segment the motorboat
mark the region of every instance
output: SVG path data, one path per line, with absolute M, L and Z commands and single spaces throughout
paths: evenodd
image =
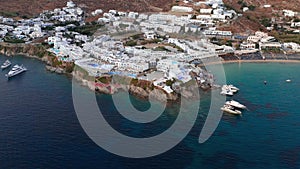
M 238 92 L 239 90 L 240 89 L 232 85 L 223 85 L 222 87 L 222 91 L 223 89 L 226 90 L 230 90 L 234 93 Z
M 9 65 L 10 67 L 12 63 L 8 60 L 7 60 L 1 65 L 1 69 L 5 69 L 9 67 Z
M 235 94 L 230 90 L 225 90 L 223 88 L 220 94 L 223 95 L 232 96 Z
M 289 79 L 287 79 L 286 82 L 289 83 L 292 81 Z
M 230 101 L 226 101 L 226 104 L 232 106 L 236 108 L 242 109 L 246 109 L 246 106 L 236 101 L 232 100 Z
M 240 115 L 243 113 L 240 111 L 235 109 L 233 106 L 225 104 L 222 108 L 221 106 L 221 110 L 224 112 L 225 112 L 236 115 Z
M 15 76 L 23 72 L 27 71 L 27 70 L 23 65 L 19 66 L 20 65 L 14 65 L 13 68 L 5 75 L 9 78 Z

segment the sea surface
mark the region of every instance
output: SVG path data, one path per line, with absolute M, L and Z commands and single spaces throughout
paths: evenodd
M 198 138 L 210 107 L 210 92 L 201 92 L 201 101 L 200 108 L 196 123 L 186 138 L 178 145 L 166 153 L 153 157 L 141 159 L 133 159 L 121 157 L 110 153 L 96 145 L 87 135 L 81 127 L 74 109 L 72 98 L 72 82 L 70 77 L 50 73 L 46 71 L 42 62 L 32 59 L 17 56 L 9 59 L 15 64 L 23 64 L 30 70 L 9 80 L 5 76 L 8 70 L 0 71 L 0 168 L 6 169 L 10 168 L 25 169 L 41 168 L 46 169 L 66 168 L 79 169 L 142 169 L 218 169 L 222 168 L 235 169 L 259 169 L 263 168 L 282 169 L 300 169 L 300 64 L 290 63 L 237 63 L 224 65 L 227 82 L 240 88 L 240 91 L 232 98 L 246 105 L 249 110 L 243 112 L 243 116 L 236 116 L 224 114 L 218 127 L 212 137 L 206 143 L 198 144 Z M 153 136 L 162 132 L 172 125 L 178 114 L 178 104 L 168 105 L 164 113 L 154 122 L 150 124 L 136 124 L 122 117 L 113 106 L 111 96 L 97 94 L 97 100 L 103 114 L 113 128 L 124 134 L 134 137 L 142 137 Z M 131 101 L 138 110 L 145 110 L 149 109 L 149 102 L 132 97 Z M 85 93 L 92 92 L 78 84 L 78 89 Z M 8 58 L 0 55 L 0 64 Z M 126 98 L 123 93 L 118 93 L 120 98 Z M 291 79 L 292 83 L 287 83 L 286 79 Z M 266 86 L 263 81 L 267 81 Z

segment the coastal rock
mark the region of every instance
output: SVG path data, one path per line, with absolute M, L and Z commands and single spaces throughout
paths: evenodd
M 47 66 L 49 65 L 45 66 L 46 70 L 50 71 L 51 72 L 55 72 L 56 70 L 56 68 L 51 66 Z
M 182 96 L 186 98 L 192 98 L 193 97 L 193 93 L 187 90 L 183 90 L 181 93 Z
M 60 74 L 61 74 L 65 73 L 64 69 L 60 68 L 56 68 L 55 73 Z
M 59 74 L 63 74 L 67 72 L 63 69 L 61 68 L 52 67 L 52 66 L 47 65 L 45 66 L 46 70 L 47 70 L 51 72 Z
M 147 91 L 146 92 L 143 88 L 132 85 L 131 84 L 129 91 L 129 93 L 142 98 L 148 98 L 149 95 Z
M 153 100 L 151 99 L 153 99 L 163 102 L 167 102 L 168 98 L 166 94 L 161 90 L 157 89 L 154 89 L 154 90 L 150 92 L 149 99 Z

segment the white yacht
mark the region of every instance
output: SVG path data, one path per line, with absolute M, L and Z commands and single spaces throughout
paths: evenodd
M 240 115 L 243 113 L 240 111 L 233 108 L 235 107 L 225 104 L 222 108 L 221 106 L 221 110 L 228 113 L 236 115 Z
M 9 67 L 10 65 L 11 67 L 11 62 L 8 60 L 7 60 L 1 65 L 1 69 L 5 69 Z
M 238 92 L 239 90 L 240 89 L 232 85 L 223 85 L 222 88 L 222 90 L 229 90 L 233 92 L 234 93 Z
M 223 89 L 222 90 L 220 94 L 222 95 L 233 96 L 234 94 L 231 90 L 227 90 Z
M 244 105 L 239 103 L 239 102 L 232 100 L 230 101 L 226 101 L 226 104 L 240 109 L 246 109 L 246 106 Z
M 13 68 L 8 72 L 9 73 L 5 75 L 9 78 L 17 75 L 23 72 L 27 71 L 27 70 L 23 65 L 19 66 L 20 65 L 17 65 L 13 66 Z

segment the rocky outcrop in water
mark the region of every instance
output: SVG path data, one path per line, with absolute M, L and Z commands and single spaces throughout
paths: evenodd
M 164 102 L 169 101 L 175 101 L 179 99 L 178 94 L 176 93 L 166 94 L 162 89 L 158 88 L 153 88 L 152 84 L 151 82 L 145 86 L 145 85 L 144 81 L 137 81 L 133 82 L 136 84 L 113 83 L 109 82 L 105 83 L 98 82 L 100 81 L 95 82 L 95 79 L 92 77 L 88 77 L 86 76 L 86 72 L 78 71 L 80 70 L 75 70 L 72 74 L 74 78 L 78 81 L 83 85 L 88 87 L 89 89 L 94 90 L 101 93 L 108 94 L 114 94 L 121 91 L 126 91 L 135 96 L 139 98 L 145 99 L 149 99 L 149 98 Z M 123 77 L 125 82 L 127 79 L 128 81 L 128 77 Z M 138 86 L 143 83 L 143 86 Z

